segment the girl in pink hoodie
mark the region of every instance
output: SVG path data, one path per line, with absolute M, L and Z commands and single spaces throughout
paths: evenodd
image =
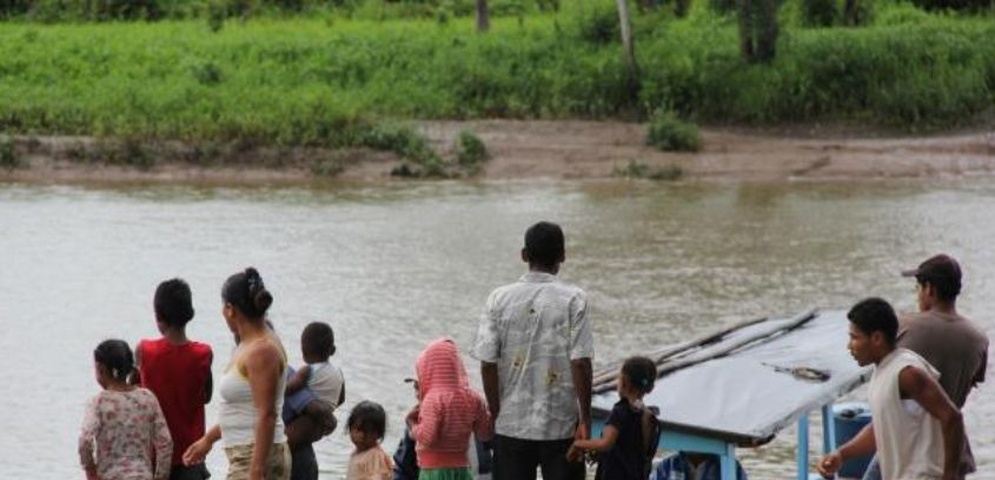
M 416 362 L 419 404 L 409 413 L 406 420 L 412 436 L 416 443 L 417 460 L 421 471 L 419 480 L 469 480 L 473 478 L 469 468 L 468 452 L 471 435 L 475 433 L 479 440 L 486 441 L 493 435 L 493 427 L 486 402 L 480 395 L 470 388 L 468 378 L 455 343 L 446 337 L 431 342 L 419 356 Z

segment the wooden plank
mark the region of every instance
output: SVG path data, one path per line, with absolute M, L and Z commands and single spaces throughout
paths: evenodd
M 688 355 L 674 359 L 672 354 L 669 358 L 673 360 L 657 363 L 657 378 L 678 370 L 727 355 L 741 348 L 755 343 L 768 341 L 801 326 L 817 317 L 817 309 L 811 309 L 793 317 L 785 324 L 775 329 L 765 331 L 731 342 L 727 345 L 718 346 L 713 350 L 706 353 L 701 350 L 696 351 L 702 355 Z M 603 376 L 598 378 L 599 382 L 592 382 L 592 394 L 600 394 L 615 388 L 615 380 L 618 373 L 617 369 L 611 377 Z

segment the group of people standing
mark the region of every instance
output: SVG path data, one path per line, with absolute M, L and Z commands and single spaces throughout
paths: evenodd
M 495 289 L 488 298 L 470 354 L 480 362 L 483 396 L 472 389 L 456 343 L 446 337 L 430 342 L 415 361 L 417 405 L 405 416 L 405 435 L 393 459 L 381 449 L 388 416 L 379 404 L 365 399 L 351 409 L 346 426 L 355 449 L 350 458 L 346 480 L 472 480 L 470 452 L 473 445 L 486 454 L 493 480 L 534 480 L 539 470 L 545 480 L 584 480 L 585 460 L 597 455 L 597 480 L 646 480 L 707 479 L 708 462 L 665 462 L 650 472 L 660 429 L 654 412 L 641 401 L 657 380 L 656 364 L 644 357 L 626 359 L 617 377 L 618 399 L 599 438 L 591 439 L 592 362 L 594 346 L 585 292 L 556 277 L 566 256 L 563 229 L 550 222 L 537 222 L 526 231 L 521 256 L 529 271 L 515 282 Z M 305 327 L 300 343 L 306 364 L 296 371 L 289 367 L 285 350 L 265 316 L 274 299 L 254 268 L 230 276 L 222 288 L 222 313 L 237 345 L 219 383 L 220 406 L 217 425 L 206 429 L 203 406 L 212 400 L 211 347 L 186 338 L 185 325 L 194 317 L 189 287 L 179 278 L 161 283 L 155 294 L 154 308 L 161 339 L 139 341 L 134 356 L 124 340 L 105 340 L 94 352 L 96 380 L 103 389 L 88 405 L 78 448 L 88 480 L 202 480 L 210 476 L 203 462 L 216 443 L 222 441 L 228 461 L 228 480 L 315 480 L 319 474 L 312 444 L 336 428 L 335 409 L 346 400 L 342 370 L 328 361 L 335 352 L 334 335 L 329 325 L 317 321 Z M 863 433 L 819 461 L 820 473 L 831 477 L 846 459 L 877 450 L 874 472 L 885 480 L 929 478 L 958 479 L 974 470 L 959 411 L 972 387 L 984 380 L 988 338 L 955 311 L 954 302 L 960 290 L 960 268 L 952 258 L 938 255 L 908 273 L 917 278 L 921 314 L 900 321 L 885 300 L 863 300 L 850 311 L 850 351 L 860 364 L 876 364 L 870 387 L 873 422 Z
M 304 328 L 301 349 L 308 364 L 295 372 L 288 365 L 286 352 L 265 316 L 274 299 L 257 271 L 252 267 L 229 277 L 221 289 L 222 313 L 236 345 L 217 387 L 221 402 L 217 424 L 207 429 L 203 411 L 215 388 L 211 372 L 213 354 L 209 345 L 187 339 L 185 328 L 194 315 L 189 286 L 179 278 L 160 283 L 153 302 L 160 339 L 139 341 L 133 354 L 126 341 L 103 341 L 94 352 L 96 379 L 103 390 L 88 403 L 79 443 L 80 460 L 89 479 L 203 479 L 209 476 L 203 461 L 219 440 L 228 459 L 228 480 L 317 479 L 317 468 L 311 444 L 336 428 L 334 409 L 345 400 L 345 388 L 341 370 L 327 362 L 335 350 L 332 329 L 321 322 Z M 471 438 L 493 445 L 493 477 L 497 479 L 534 479 L 539 468 L 546 479 L 581 479 L 585 469 L 579 451 L 600 446 L 582 443 L 589 438 L 593 345 L 586 298 L 582 289 L 559 282 L 556 275 L 565 257 L 563 231 L 558 225 L 543 221 L 527 229 L 522 256 L 530 271 L 517 282 L 498 289 L 490 296 L 472 355 L 481 360 L 485 397 L 473 391 L 455 343 L 445 338 L 431 342 L 416 360 L 418 405 L 404 418 L 408 434 L 413 441 L 419 479 L 472 479 L 468 454 Z M 403 474 L 379 445 L 385 433 L 386 415 L 380 404 L 365 400 L 352 407 L 346 424 L 354 447 L 346 477 L 350 480 L 389 479 Z M 644 374 L 630 383 L 633 392 L 648 391 L 656 375 Z
M 306 364 L 296 371 L 289 367 L 284 348 L 265 316 L 274 299 L 254 267 L 230 276 L 222 287 L 222 314 L 237 345 L 217 387 L 221 400 L 217 425 L 206 428 L 205 405 L 211 401 L 215 383 L 211 371 L 213 352 L 209 345 L 188 339 L 185 328 L 194 316 L 190 288 L 182 279 L 171 279 L 158 284 L 153 301 L 156 323 L 162 337 L 139 341 L 133 353 L 126 341 L 114 339 L 101 342 L 94 352 L 95 377 L 103 390 L 87 403 L 79 444 L 80 459 L 88 480 L 126 480 L 143 479 L 202 480 L 211 476 L 203 461 L 216 442 L 222 440 L 229 464 L 228 479 L 317 479 L 318 471 L 311 444 L 336 428 L 334 409 L 345 400 L 345 388 L 342 370 L 328 361 L 335 351 L 333 330 L 322 321 L 307 325 L 302 335 L 301 347 Z
M 955 303 L 962 287 L 962 273 L 959 263 L 948 255 L 940 254 L 923 261 L 918 267 L 902 272 L 903 276 L 916 278 L 918 312 L 899 318 L 888 301 L 874 297 L 860 301 L 848 311 L 850 352 L 859 365 L 874 365 L 869 387 L 872 421 L 853 438 L 821 459 L 817 467 L 824 477 L 831 478 L 848 459 L 870 454 L 876 454 L 864 476 L 864 480 L 944 479 L 959 480 L 977 470 L 965 431 L 961 411 L 971 390 L 985 380 L 989 339 L 975 324 L 958 313 Z

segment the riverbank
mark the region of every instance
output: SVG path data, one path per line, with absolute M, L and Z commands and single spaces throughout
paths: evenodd
M 622 177 L 699 182 L 751 182 L 824 181 L 985 176 L 995 175 L 995 130 L 924 136 L 870 136 L 840 129 L 735 129 L 707 128 L 702 131 L 704 149 L 697 153 L 666 153 L 644 145 L 645 125 L 621 122 L 488 120 L 463 122 L 419 122 L 415 127 L 441 155 L 446 155 L 461 131 L 474 131 L 487 147 L 490 157 L 477 175 L 466 177 L 474 180 L 603 179 Z M 334 150 L 310 147 L 219 148 L 209 162 L 197 156 L 200 149 L 178 142 L 163 142 L 138 152 L 149 157 L 144 162 L 89 160 L 81 152 L 112 149 L 118 155 L 127 155 L 129 146 L 83 137 L 19 137 L 15 143 L 22 167 L 0 171 L 0 181 L 39 183 L 193 183 L 266 185 L 320 182 L 382 182 L 397 179 L 390 174 L 405 162 L 396 154 L 368 149 Z

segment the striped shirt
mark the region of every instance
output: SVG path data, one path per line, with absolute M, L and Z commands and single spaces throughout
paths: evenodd
M 468 451 L 471 434 L 476 433 L 479 439 L 486 440 L 492 436 L 490 416 L 485 402 L 481 396 L 470 388 L 467 375 L 455 344 L 450 339 L 439 339 L 430 343 L 418 358 L 416 368 L 419 380 L 420 409 L 417 423 L 412 427 L 411 434 L 416 443 L 418 466 L 424 469 L 469 467 Z

